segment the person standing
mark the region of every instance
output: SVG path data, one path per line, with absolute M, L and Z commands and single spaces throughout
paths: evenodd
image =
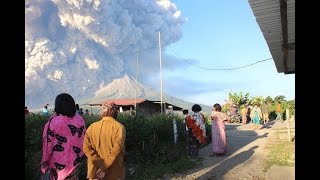
M 27 106 L 25 106 L 25 118 L 29 116 L 30 113 Z
M 220 104 L 216 103 L 215 105 L 214 103 L 212 114 L 211 112 L 212 128 L 212 151 L 213 155 L 221 156 L 226 154 L 227 148 L 227 142 L 225 128 L 225 121 L 230 122 L 230 116 L 229 116 L 225 113 L 221 112 L 221 108 L 222 109 Z
M 247 114 L 248 108 L 247 110 L 247 105 L 243 105 L 245 106 L 241 109 L 240 113 L 242 117 L 242 124 L 245 125 L 247 124 Z
M 83 115 L 88 116 L 90 115 L 88 109 L 86 109 L 85 112 L 86 113 Z
M 43 132 L 42 154 L 41 167 L 42 177 L 49 177 L 50 180 L 54 180 L 77 179 L 78 177 L 77 172 L 78 174 L 79 165 L 85 156 L 82 149 L 85 132 L 86 128 L 85 126 L 85 122 L 81 116 L 75 113 L 76 111 L 75 106 L 75 102 L 71 95 L 64 93 L 57 95 L 55 102 L 55 109 L 54 107 L 55 114 L 49 120 L 45 125 Z
M 76 109 L 76 113 L 79 114 L 80 111 L 79 104 L 77 104 L 75 105 Z
M 188 128 L 186 124 L 186 117 L 187 117 L 189 112 L 188 109 L 184 109 L 183 111 L 183 115 L 184 117 L 183 122 L 185 125 L 186 133 L 188 130 Z
M 84 109 L 80 108 L 79 113 L 82 117 L 84 114 L 83 110 Z
M 112 180 L 125 179 L 125 171 L 124 160 L 125 146 L 126 132 L 125 128 L 121 123 L 117 121 L 118 112 L 117 107 L 114 103 L 106 103 L 102 105 L 101 113 L 102 119 L 99 121 L 95 122 L 89 126 L 86 132 L 83 148 L 84 152 L 87 157 L 87 177 L 89 180 L 99 178 L 97 179 Z
M 268 122 L 269 120 L 269 106 L 266 101 L 261 105 L 261 109 L 263 117 L 263 122 L 264 124 Z
M 196 104 L 192 106 L 192 111 L 186 118 L 186 122 L 188 130 L 187 143 L 188 143 L 187 147 L 188 155 L 192 157 L 198 155 L 198 151 L 201 144 L 205 143 L 206 139 L 205 135 L 205 131 L 203 129 L 203 125 L 202 125 L 205 121 L 203 116 L 200 112 L 202 109 L 200 105 Z
M 250 116 L 253 122 L 254 126 L 254 130 L 255 130 L 259 129 L 260 123 L 261 118 L 262 120 L 262 115 L 260 107 L 259 108 L 258 103 L 255 103 L 255 104 L 251 112 Z
M 50 104 L 46 104 L 43 108 L 42 110 L 43 112 L 44 117 L 45 116 L 49 116 L 48 105 Z
M 276 120 L 281 120 L 279 121 L 283 122 L 282 117 L 282 112 L 281 114 L 282 110 L 281 107 L 281 103 L 279 100 L 276 106 L 276 110 L 277 114 Z

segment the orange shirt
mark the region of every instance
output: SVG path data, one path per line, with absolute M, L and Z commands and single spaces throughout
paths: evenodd
M 281 112 L 281 105 L 279 104 L 277 104 L 276 110 L 277 112 Z

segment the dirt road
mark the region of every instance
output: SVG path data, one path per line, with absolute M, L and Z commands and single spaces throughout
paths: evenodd
M 267 154 L 265 147 L 268 137 L 274 133 L 274 127 L 286 127 L 286 123 L 276 122 L 269 122 L 261 129 L 256 131 L 252 130 L 251 124 L 244 125 L 238 124 L 230 124 L 226 125 L 227 137 L 227 145 L 228 149 L 226 155 L 222 157 L 210 157 L 211 152 L 211 143 L 199 151 L 199 157 L 203 159 L 198 166 L 186 172 L 177 174 L 167 175 L 166 174 L 165 179 L 196 179 L 205 180 L 203 179 L 231 180 L 235 179 L 244 180 L 281 179 L 282 180 L 286 179 L 290 180 L 294 179 L 294 167 L 290 169 L 281 170 L 279 174 L 278 173 L 279 178 L 270 176 L 270 172 L 264 173 L 263 170 L 263 161 Z M 271 171 L 279 172 L 279 168 L 271 168 Z

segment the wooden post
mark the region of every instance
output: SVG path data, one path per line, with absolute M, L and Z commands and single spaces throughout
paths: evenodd
M 175 145 L 177 142 L 177 128 L 176 119 L 173 119 L 173 127 L 174 141 Z
M 288 140 L 291 141 L 291 135 L 290 120 L 290 116 L 289 118 L 290 115 L 289 110 L 290 109 L 286 108 L 286 118 L 287 122 L 288 136 Z

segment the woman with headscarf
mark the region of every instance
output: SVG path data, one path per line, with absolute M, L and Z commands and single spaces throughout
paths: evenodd
M 188 146 L 187 144 L 188 155 L 191 156 L 197 156 L 199 147 L 201 144 L 205 143 L 206 139 L 205 126 L 205 120 L 204 116 L 200 112 L 202 109 L 200 105 L 196 104 L 192 106 L 192 111 L 186 118 L 186 124 L 188 129 L 187 134 L 188 132 L 187 138 Z
M 102 105 L 101 114 L 102 118 L 101 120 L 90 125 L 87 129 L 83 146 L 84 152 L 87 157 L 88 168 L 87 171 L 87 179 L 108 179 L 112 180 L 117 179 L 125 179 L 124 159 L 125 147 L 125 143 L 126 131 L 124 126 L 116 120 L 118 113 L 117 106 L 113 103 L 106 103 Z
M 212 126 L 212 150 L 213 154 L 211 155 L 215 155 L 220 156 L 225 154 L 227 149 L 227 142 L 226 138 L 225 125 L 224 123 L 225 121 L 230 122 L 230 117 L 225 113 L 221 112 L 221 108 L 222 109 L 220 104 L 216 103 L 215 105 L 214 103 L 212 114 L 211 112 Z
M 261 118 L 262 120 L 262 113 L 258 103 L 255 103 L 255 104 L 250 114 L 250 116 L 253 122 L 254 126 L 254 130 L 255 130 L 259 129 L 260 123 Z
M 80 115 L 76 114 L 75 102 L 71 95 L 64 93 L 57 95 L 55 102 L 55 109 L 54 107 L 55 114 L 49 120 L 46 124 L 43 131 L 43 137 L 42 152 L 43 152 L 41 164 L 42 177 L 43 179 L 58 180 L 74 180 L 78 179 L 78 169 L 80 163 L 85 156 L 82 149 L 85 132 L 86 128 L 84 119 Z

